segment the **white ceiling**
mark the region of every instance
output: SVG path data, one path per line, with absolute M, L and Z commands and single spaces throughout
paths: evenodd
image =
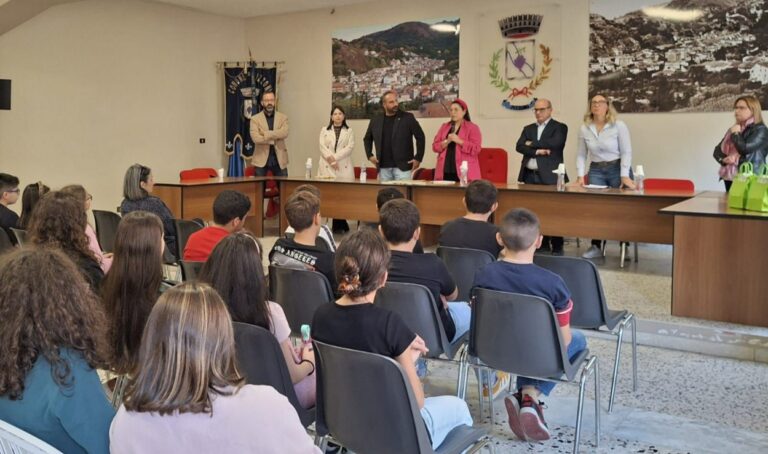
M 373 0 L 152 0 L 152 1 L 190 8 L 196 10 L 220 15 L 245 18 L 249 17 L 327 8 L 331 9 L 349 5 L 369 2 Z

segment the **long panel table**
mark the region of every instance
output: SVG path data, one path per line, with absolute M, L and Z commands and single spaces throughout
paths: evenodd
M 768 213 L 753 212 L 728 208 L 725 193 L 709 192 L 660 210 L 674 220 L 672 315 L 697 318 L 768 327 L 768 248 L 764 245 L 768 235 Z

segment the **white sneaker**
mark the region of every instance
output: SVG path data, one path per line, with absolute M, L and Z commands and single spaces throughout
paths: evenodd
M 582 257 L 586 259 L 591 259 L 595 258 L 602 257 L 602 253 L 601 249 L 597 246 L 596 245 L 592 245 L 583 255 L 582 253 Z

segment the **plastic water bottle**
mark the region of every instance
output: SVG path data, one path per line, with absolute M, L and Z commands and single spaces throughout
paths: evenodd
M 306 162 L 305 169 L 305 179 L 311 179 L 312 163 L 312 158 L 308 158 Z
M 361 183 L 365 183 L 367 180 L 367 167 L 365 163 L 364 162 L 360 172 L 359 179 Z
M 467 186 L 468 184 L 468 163 L 465 159 L 461 164 L 460 169 L 460 185 L 463 186 Z
M 556 171 L 557 175 L 557 191 L 559 192 L 563 192 L 566 190 L 565 179 L 565 167 L 563 163 L 560 163 Z
M 635 182 L 636 188 L 638 192 L 643 193 L 644 191 L 644 170 L 642 165 L 637 165 L 635 175 Z

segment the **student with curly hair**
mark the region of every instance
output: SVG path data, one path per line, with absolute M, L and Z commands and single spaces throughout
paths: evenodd
M 47 194 L 40 200 L 31 217 L 28 231 L 31 243 L 40 246 L 53 247 L 61 250 L 76 263 L 94 291 L 98 292 L 104 275 L 98 260 L 90 248 L 86 234 L 87 216 L 82 204 L 75 197 L 60 191 L 54 191 Z
M 90 291 L 84 278 L 70 259 L 64 253 L 52 248 L 25 248 L 3 256 L 0 260 L 0 373 L 0 418 L 41 439 L 65 453 L 107 453 L 109 449 L 108 429 L 115 412 L 107 400 L 95 368 L 105 366 L 105 345 L 104 341 L 106 321 L 98 298 Z
M 90 223 L 86 223 L 86 228 L 85 232 L 89 242 L 89 247 L 96 257 L 103 272 L 106 273 L 109 271 L 112 261 L 113 253 L 104 253 L 99 244 L 97 237 L 96 232 Z M 81 202 L 86 213 L 90 210 L 93 197 L 86 190 L 83 186 L 75 184 L 62 187 L 61 191 L 74 197 Z M 26 188 L 25 193 L 26 196 Z
M 231 320 L 226 306 L 214 289 L 204 283 L 188 282 L 169 290 L 160 297 L 148 319 L 139 354 L 138 368 L 134 379 L 128 385 L 123 406 L 119 409 L 110 429 L 110 449 L 113 454 L 144 452 L 205 452 L 316 453 L 320 452 L 306 433 L 295 410 L 286 398 L 269 386 L 247 385 L 237 367 L 234 334 Z

